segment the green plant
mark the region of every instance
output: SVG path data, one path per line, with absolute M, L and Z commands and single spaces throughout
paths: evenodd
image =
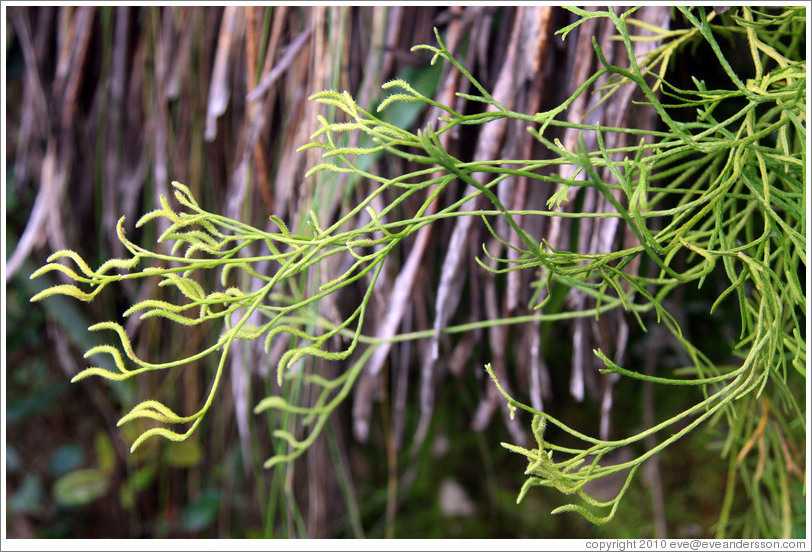
M 652 377 L 618 365 L 601 350 L 594 351 L 607 372 L 660 385 L 697 386 L 702 399 L 670 418 L 631 437 L 613 441 L 590 437 L 512 397 L 486 367 L 511 409 L 529 411 L 537 449 L 504 445 L 528 458 L 527 480 L 519 495 L 520 501 L 532 486 L 548 486 L 584 499 L 553 511 L 575 511 L 596 524 L 611 520 L 639 465 L 702 423 L 726 423 L 731 427 L 722 452 L 730 459 L 729 481 L 717 533 L 721 537 L 728 528 L 737 470 L 753 502 L 743 525 L 756 534 L 789 536 L 793 522 L 790 478 L 801 473 L 791 451 L 805 433 L 804 413 L 796 395 L 805 377 L 805 292 L 798 275 L 805 258 L 805 66 L 800 39 L 806 16 L 801 7 L 768 14 L 744 6 L 720 25 L 702 8 L 679 8 L 690 28 L 667 32 L 634 20 L 633 9 L 619 15 L 612 10 L 590 12 L 569 8 L 583 19 L 559 31 L 563 36 L 589 17 L 609 18 L 628 52 L 629 68 L 610 65 L 595 42 L 602 68 L 556 109 L 536 114 L 517 113 L 500 103 L 450 54 L 437 33 L 438 46 L 417 46 L 457 68 L 477 92 L 458 95 L 483 110 L 465 115 L 424 95 L 400 78 L 382 86 L 392 93 L 379 104 L 377 113 L 399 103 L 421 103 L 441 110 L 443 117 L 414 134 L 359 106 L 347 92 L 322 91 L 311 98 L 346 114 L 342 122 L 319 118 L 323 128 L 300 150 L 322 148 L 324 161 L 307 173 L 342 173 L 377 183 L 377 187 L 332 223 L 323 223 L 312 211 L 304 227 L 292 232 L 282 220 L 271 216 L 275 230 L 263 230 L 202 209 L 186 186 L 173 182 L 176 206 L 161 196 L 161 208 L 142 216 L 135 228 L 158 221 L 164 230 L 158 240 L 172 247 L 147 250 L 126 238 L 123 217 L 117 225 L 118 238 L 132 257 L 106 261 L 95 271 L 74 251 L 58 251 L 32 277 L 58 270 L 87 289 L 63 283 L 33 296 L 33 302 L 58 293 L 89 301 L 114 281 L 159 277 L 159 285 L 176 289 L 178 302 L 149 299 L 136 303 L 123 314 L 164 318 L 182 325 L 214 325 L 221 330 L 215 343 L 186 358 L 156 363 L 138 357 L 124 328 L 114 321 L 95 324 L 89 330 L 115 332 L 121 345 L 93 346 L 85 356 L 109 355 L 117 370 L 95 366 L 83 370 L 73 382 L 94 374 L 113 380 L 194 363 L 210 354 L 220 356 L 209 392 L 199 411 L 183 416 L 155 399 L 139 403 L 118 424 L 142 418 L 158 421 L 131 444 L 133 452 L 152 435 L 183 441 L 196 430 L 213 403 L 233 341 L 263 338 L 268 351 L 274 340 L 287 339 L 287 349 L 278 362 L 277 381 L 283 392 L 261 400 L 254 412 L 277 410 L 299 419 L 298 432 L 276 429 L 273 435 L 288 445 L 285 451 L 269 458 L 266 467 L 294 460 L 309 448 L 375 353 L 390 343 L 435 337 L 431 330 L 380 338 L 364 333 L 364 317 L 385 260 L 405 241 L 441 218 L 479 217 L 493 238 L 516 254 L 502 259 L 484 247 L 480 267 L 496 274 L 525 270 L 535 274 L 534 314 L 440 328 L 450 334 L 501 325 L 593 317 L 621 308 L 643 327 L 661 323 L 682 347 L 691 364 L 669 377 Z M 736 351 L 744 361 L 735 365 L 717 365 L 684 336 L 676 317 L 663 304 L 677 288 L 722 277 L 729 283 L 710 311 L 730 297 L 737 297 L 742 329 Z M 458 127 L 484 126 L 506 120 L 526 122 L 530 135 L 550 150 L 549 159 L 459 160 L 446 151 L 440 137 Z M 660 118 L 662 130 L 605 127 L 568 122 L 558 117 L 599 78 L 606 78 L 605 97 L 624 85 L 634 86 Z M 640 245 L 612 252 L 591 254 L 558 250 L 526 229 L 530 217 L 615 218 L 633 232 Z M 695 90 L 678 89 L 663 80 L 670 58 L 690 41 L 707 41 L 733 87 L 713 90 L 695 79 Z M 495 190 L 506 179 L 518 176 L 559 189 L 546 210 L 510 210 Z M 743 81 L 728 62 L 716 36 L 744 36 L 751 50 L 754 76 Z M 316 308 L 320 300 L 351 285 L 361 288 L 361 300 L 346 317 L 327 317 Z M 655 447 L 621 465 L 600 465 L 606 454 L 668 429 L 674 432 Z M 564 212 L 557 208 L 587 186 L 596 189 L 613 207 L 605 212 Z M 584 484 L 617 472 L 629 472 L 616 498 L 601 503 L 584 492 Z M 398 156 L 422 168 L 392 177 L 373 173 L 367 160 L 372 155 Z M 595 301 L 592 308 L 567 312 L 546 312 L 552 296 L 574 289 Z M 574 150 L 544 135 L 557 126 L 594 134 L 599 149 L 589 152 L 583 139 Z M 630 25 L 655 30 L 662 44 L 642 59 L 635 59 Z M 305 358 L 348 362 L 347 370 L 331 378 L 302 369 Z M 471 193 L 442 209 L 435 201 L 454 180 L 467 184 Z M 546 441 L 543 432 L 550 423 L 587 445 L 581 448 Z M 314 271 L 349 253 L 352 263 L 314 284 Z M 623 134 L 640 141 L 634 146 L 607 148 L 606 135 Z M 317 396 L 312 406 L 301 406 L 291 395 L 304 384 Z M 678 107 L 695 110 L 695 120 L 679 123 L 673 114 Z M 487 198 L 491 209 L 469 208 L 469 199 Z M 207 291 L 205 272 L 217 275 L 220 285 Z M 563 179 L 557 171 L 563 165 L 573 168 L 573 178 Z M 414 212 L 404 208 L 411 201 L 420 205 Z M 758 460 L 748 453 L 757 445 Z M 60 262 L 71 259 L 78 270 Z M 518 246 L 504 232 L 516 234 Z

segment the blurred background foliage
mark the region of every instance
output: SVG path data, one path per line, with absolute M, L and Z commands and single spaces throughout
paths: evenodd
M 196 410 L 214 367 L 205 364 L 114 384 L 94 378 L 72 386 L 67 380 L 85 366 L 81 353 L 97 343 L 86 328 L 95 321 L 117 319 L 129 304 L 163 293 L 148 280 L 85 305 L 57 296 L 32 307 L 28 298 L 54 281 L 27 279 L 53 250 L 71 248 L 96 265 L 122 252 L 114 224 L 124 214 L 131 223 L 155 206 L 172 179 L 187 184 L 204 208 L 263 227 L 272 213 L 294 225 L 312 209 L 327 218 L 349 206 L 367 183 L 303 178 L 319 152 L 295 153 L 317 128 L 322 107 L 306 98 L 323 89 L 347 90 L 364 106 L 375 105 L 382 95 L 379 84 L 400 76 L 426 95 L 466 109 L 453 93 L 466 91 L 458 74 L 408 50 L 414 45 L 433 42 L 433 27 L 482 84 L 514 109 L 531 113 L 557 106 L 596 69 L 591 40 L 597 36 L 611 62 L 623 59 L 604 20 L 582 24 L 563 42 L 552 34 L 572 21 L 570 12 L 551 6 L 445 7 L 94 7 L 7 7 L 6 16 L 7 137 L 5 185 L 6 207 L 6 492 L 8 537 L 465 537 L 470 538 L 709 537 L 722 504 L 727 462 L 718 456 L 724 428 L 706 427 L 651 460 L 609 526 L 595 528 L 577 515 L 548 516 L 564 499 L 554 492 L 534 492 L 516 506 L 525 461 L 497 445 L 502 441 L 521 442 L 527 437 L 484 376 L 483 364 L 497 359 L 500 380 L 526 392 L 533 405 L 552 407 L 573 427 L 612 436 L 639 429 L 694 398 L 695 389 L 656 389 L 634 380 L 609 381 L 596 372 L 589 350 L 624 348 L 628 366 L 678 367 L 656 331 L 644 336 L 621 316 L 473 332 L 441 343 L 443 361 L 428 375 L 419 361 L 428 354 L 426 343 L 393 345 L 384 370 L 362 376 L 351 399 L 333 417 L 324 434 L 298 463 L 268 471 L 260 465 L 274 451 L 270 431 L 286 421 L 251 414 L 259 399 L 274 392 L 274 359 L 248 344 L 233 356 L 225 391 L 197 433 L 183 444 L 150 439 L 133 455 L 127 451 L 139 427 L 115 423 L 132 405 L 155 394 L 184 410 Z M 521 277 L 493 278 L 473 262 L 488 234 L 475 223 L 468 229 L 454 277 L 459 304 L 448 316 L 457 323 L 522 313 L 531 291 Z M 680 324 L 711 359 L 728 362 L 738 327 L 734 308 L 707 313 L 719 290 L 710 283 L 675 300 Z M 439 279 L 455 224 L 439 224 L 424 251 L 398 332 L 431 329 Z M 173 359 L 198 349 L 208 330 L 133 319 L 126 322 L 142 357 Z M 445 145 L 460 158 L 544 155 L 517 124 L 497 136 L 460 129 Z M 655 120 L 620 93 L 591 115 L 612 124 L 654 128 Z M 677 84 L 695 75 L 710 80 L 699 45 L 674 61 L 668 77 Z M 427 117 L 422 104 L 403 104 L 385 114 L 403 128 L 419 128 Z M 392 261 L 368 324 L 374 328 L 386 316 L 388 295 L 402 267 Z M 536 190 L 519 181 L 513 208 L 542 209 L 554 190 Z M 576 240 L 585 248 L 594 247 L 600 227 L 579 234 L 565 222 L 549 239 L 554 246 Z M 680 24 L 667 6 L 644 7 L 637 17 L 665 28 Z M 323 307 L 344 311 L 359 299 L 346 292 Z M 403 160 L 380 158 L 378 174 L 397 173 Z M 582 299 L 561 296 L 551 300 L 560 308 L 584 309 Z M 584 116 L 586 100 L 570 108 L 571 121 Z M 145 230 L 129 238 L 149 244 L 156 236 Z M 803 532 L 803 504 L 792 506 L 802 516 L 794 531 Z M 337 370 L 316 359 L 312 370 Z M 411 254 L 410 245 L 401 252 L 401 266 Z M 619 245 L 630 236 L 609 235 Z

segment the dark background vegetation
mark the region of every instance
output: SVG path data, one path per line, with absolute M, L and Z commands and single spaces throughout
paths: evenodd
M 133 429 L 115 422 L 139 400 L 157 395 L 184 410 L 196 409 L 210 382 L 211 365 L 115 384 L 93 378 L 71 386 L 69 378 L 86 365 L 82 353 L 96 343 L 86 328 L 99 320 L 117 319 L 132 301 L 157 292 L 148 285 L 123 287 L 87 305 L 56 296 L 32 307 L 28 298 L 50 282 L 27 279 L 52 251 L 70 247 L 95 265 L 123 253 L 113 230 L 121 214 L 131 223 L 155 205 L 171 179 L 187 183 L 205 208 L 262 226 L 271 213 L 293 222 L 316 201 L 313 186 L 303 175 L 318 157 L 294 152 L 317 128 L 318 107 L 306 97 L 323 89 L 349 90 L 364 105 L 375 105 L 383 82 L 400 75 L 447 104 L 461 85 L 459 76 L 409 51 L 411 45 L 434 42 L 433 26 L 489 90 L 498 89 L 515 109 L 534 113 L 561 103 L 593 70 L 592 35 L 606 43 L 612 29 L 586 24 L 563 42 L 551 33 L 572 21 L 565 9 L 544 7 L 275 7 L 253 8 L 129 7 L 14 7 L 6 11 L 6 259 L 7 528 L 9 537 L 440 537 L 708 537 L 721 505 L 726 462 L 718 457 L 719 429 L 695 432 L 652 462 L 634 484 L 612 524 L 596 528 L 575 514 L 548 515 L 563 499 L 553 490 L 539 489 L 515 505 L 526 462 L 497 444 L 524 436 L 527 419 L 510 422 L 481 366 L 493 360 L 519 395 L 537 401 L 573 426 L 595 434 L 602 416 L 600 402 L 610 394 L 609 435 L 623 437 L 679 409 L 697 390 L 651 389 L 631 380 L 611 385 L 596 373 L 590 354 L 573 362 L 577 346 L 588 352 L 603 338 L 612 349 L 623 345 L 629 365 L 677 366 L 657 331 L 645 336 L 620 316 L 604 320 L 510 328 L 500 333 L 480 332 L 441 343 L 443 361 L 428 381 L 420 368 L 426 346 L 394 347 L 382 376 L 364 380 L 310 452 L 290 469 L 268 473 L 260 465 L 272 452 L 269 421 L 250 414 L 259 399 L 275 390 L 270 362 L 249 351 L 242 370 L 232 370 L 208 418 L 189 442 L 176 444 L 154 439 L 132 456 Z M 459 269 L 461 303 L 453 317 L 456 323 L 523 312 L 529 296 L 528 282 L 490 279 L 472 262 L 487 234 L 475 224 L 465 249 L 471 260 Z M 675 299 L 683 325 L 712 359 L 726 360 L 736 312 L 708 314 L 708 291 Z M 431 328 L 439 274 L 453 226 L 437 227 L 418 274 L 401 331 Z M 198 349 L 209 337 L 194 329 L 146 323 L 134 328 L 140 354 L 170 360 Z M 474 133 L 454 135 L 448 147 L 465 159 L 483 151 L 499 157 L 539 155 L 522 128 L 510 128 L 496 140 Z M 654 125 L 625 98 L 609 104 L 598 116 L 627 125 Z M 361 440 L 353 430 L 353 412 L 368 410 L 369 436 Z M 672 25 L 669 7 L 643 10 L 652 23 Z M 543 205 L 551 191 L 524 190 L 526 206 Z M 397 114 L 403 124 L 420 127 L 428 114 L 416 111 Z M 541 354 L 534 359 L 530 344 L 534 332 L 543 336 Z M 378 160 L 378 171 L 398 171 L 397 161 Z M 336 208 L 352 203 L 354 192 L 348 187 Z M 429 420 L 424 438 L 414 439 L 421 420 Z M 379 318 L 386 310 L 385 298 L 376 298 Z M 571 237 L 589 246 L 590 233 Z M 519 301 L 507 301 L 508 288 L 519 294 Z M 595 494 L 616 492 L 609 483 Z M 245 99 L 260 86 L 257 102 Z M 155 236 L 134 234 L 146 244 Z M 559 298 L 560 308 L 577 307 Z

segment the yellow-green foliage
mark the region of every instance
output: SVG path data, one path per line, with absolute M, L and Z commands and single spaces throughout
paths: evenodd
M 427 97 L 399 78 L 382 86 L 394 90 L 372 114 L 345 92 L 324 91 L 310 99 L 339 109 L 347 120 L 332 122 L 319 117 L 322 128 L 300 150 L 322 148 L 324 161 L 309 170 L 351 173 L 377 183 L 377 188 L 327 228 L 311 213 L 306 234 L 293 234 L 281 219 L 270 218 L 279 231 L 267 232 L 202 209 L 184 185 L 173 182 L 177 210 L 162 196 L 161 208 L 144 215 L 135 226 L 161 221 L 169 225 L 157 241 L 170 243 L 169 254 L 142 248 L 126 239 L 123 218 L 118 225 L 118 237 L 133 257 L 107 261 L 94 271 L 73 251 L 56 252 L 32 277 L 59 270 L 77 285 L 57 285 L 33 297 L 34 302 L 59 293 L 90 302 L 109 284 L 132 278 L 161 277 L 159 285 L 178 289 L 182 301 L 143 300 L 126 310 L 126 316 L 161 317 L 185 326 L 217 321 L 223 329 L 215 343 L 188 357 L 157 365 L 137 356 L 123 327 L 111 321 L 89 328 L 116 332 L 121 344 L 93 347 L 86 356 L 110 354 L 118 372 L 90 366 L 73 379 L 96 375 L 119 381 L 152 370 L 171 369 L 213 354 L 220 358 L 206 401 L 197 412 L 184 417 L 154 399 L 137 404 L 119 423 L 146 417 L 163 424 L 139 435 L 131 450 L 153 435 L 181 441 L 193 433 L 213 403 L 233 340 L 265 338 L 266 351 L 274 335 L 287 334 L 295 344 L 278 361 L 277 382 L 298 377 L 317 391 L 314 407 L 299 406 L 278 395 L 261 400 L 254 412 L 275 408 L 300 417 L 307 434 L 302 440 L 280 429 L 273 435 L 287 442 L 289 452 L 268 459 L 266 468 L 299 457 L 317 437 L 331 412 L 345 399 L 366 362 L 385 341 L 363 334 L 366 308 L 385 259 L 404 239 L 437 220 L 458 216 L 481 217 L 492 237 L 516 251 L 512 258 L 495 258 L 483 246 L 482 268 L 498 273 L 530 269 L 539 292 L 534 299 L 536 315 L 468 323 L 466 330 L 528 321 L 597 316 L 615 308 L 632 314 L 644 328 L 646 315 L 652 312 L 682 346 L 691 363 L 673 377 L 651 377 L 617 365 L 598 349 L 595 353 L 609 372 L 661 385 L 694 385 L 703 390 L 695 405 L 635 435 L 614 442 L 587 436 L 509 396 L 486 367 L 512 409 L 530 411 L 537 449 L 503 445 L 528 459 L 527 478 L 518 500 L 534 486 L 546 486 L 584 500 L 555 510 L 577 512 L 596 524 L 610 521 L 639 466 L 701 423 L 725 421 L 731 429 L 723 451 L 730 459 L 731 472 L 747 472 L 748 453 L 758 439 L 776 445 L 759 448 L 759 477 L 745 476 L 747 493 L 767 495 L 752 515 L 781 518 L 780 536 L 787 536 L 787 456 L 778 445 L 786 433 L 805 434 L 804 413 L 793 392 L 804 388 L 806 355 L 803 324 L 806 316 L 804 291 L 798 275 L 805 260 L 805 64 L 798 39 L 805 26 L 805 8 L 790 8 L 764 13 L 745 6 L 720 19 L 703 8 L 676 8 L 690 25 L 686 30 L 666 31 L 634 20 L 633 12 L 571 10 L 583 18 L 559 32 L 564 35 L 588 18 L 609 18 L 630 57 L 628 69 L 609 64 L 595 42 L 602 68 L 558 108 L 532 115 L 512 111 L 493 98 L 446 48 L 437 33 L 437 46 L 416 46 L 433 54 L 432 60 L 453 64 L 476 90 L 461 96 L 484 109 L 466 116 Z M 699 286 L 721 267 L 730 284 L 712 308 L 729 296 L 738 298 L 742 332 L 736 350 L 742 362 L 724 366 L 714 364 L 686 338 L 663 302 L 680 286 Z M 529 136 L 550 149 L 548 159 L 460 161 L 443 148 L 440 136 L 461 125 L 485 125 L 501 119 L 525 122 Z M 638 238 L 639 245 L 598 255 L 556 250 L 542 237 L 532 237 L 519 222 L 538 216 L 588 216 L 620 219 Z M 623 85 L 636 86 L 659 116 L 662 131 L 573 124 L 558 117 L 600 77 L 608 77 L 606 97 Z M 699 80 L 691 90 L 677 89 L 663 80 L 668 64 L 684 45 L 697 40 L 708 42 L 732 87 L 710 90 Z M 510 210 L 499 201 L 494 188 L 509 176 L 524 176 L 537 185 L 558 186 L 548 211 Z M 441 109 L 444 115 L 416 134 L 390 124 L 376 114 L 398 102 L 421 102 Z M 333 255 L 349 252 L 356 262 L 304 298 L 295 301 L 296 280 Z M 339 323 L 324 320 L 310 306 L 353 282 L 364 290 L 356 308 Z M 743 83 L 727 62 L 716 39 L 721 31 L 746 37 L 756 74 Z M 463 201 L 432 212 L 428 206 L 456 179 L 470 185 L 491 203 L 491 209 L 460 213 Z M 568 313 L 545 312 L 542 290 L 576 288 L 598 302 L 594 308 Z M 552 209 L 568 200 L 568 189 L 593 187 L 613 205 L 606 213 L 565 213 Z M 357 159 L 384 151 L 425 167 L 406 174 L 385 177 L 363 169 Z M 346 361 L 362 344 L 346 371 L 332 379 L 292 369 L 306 356 Z M 601 503 L 584 492 L 584 484 L 620 471 L 627 472 L 625 485 L 614 499 Z M 600 465 L 606 454 L 661 432 L 667 435 L 657 446 L 621 465 Z M 582 141 L 572 150 L 544 135 L 554 126 L 574 127 L 596 135 L 598 150 L 589 152 Z M 634 57 L 634 26 L 653 30 L 662 43 L 641 60 Z M 549 423 L 587 444 L 582 448 L 565 447 L 543 440 Z M 610 149 L 604 143 L 606 133 L 627 133 L 635 146 Z M 760 423 L 766 398 L 789 424 Z M 487 217 L 503 217 L 522 244 L 511 244 Z M 697 119 L 681 123 L 672 117 L 672 107 L 695 107 Z M 213 270 L 219 277 L 219 289 L 205 289 L 196 274 Z M 262 284 L 254 292 L 234 286 L 241 271 Z M 734 487 L 729 486 L 717 534 L 724 534 Z M 407 219 L 396 216 L 407 197 L 422 203 Z M 719 121 L 720 106 L 736 100 L 745 106 Z M 629 270 L 639 258 L 654 266 L 653 276 Z M 359 133 L 365 145 L 344 145 L 340 135 Z M 573 167 L 574 178 L 563 181 L 556 173 L 561 164 Z M 237 254 L 250 245 L 263 247 L 263 255 L 247 257 Z M 266 275 L 252 267 L 258 262 L 272 262 L 273 272 Z M 432 332 L 417 332 L 393 340 L 428 338 Z M 364 211 L 371 220 L 359 228 L 353 221 Z M 190 423 L 185 433 L 163 427 Z M 373 209 L 373 200 L 385 197 L 384 208 Z M 343 348 L 335 349 L 336 335 L 345 338 Z M 254 314 L 263 322 L 248 324 Z

